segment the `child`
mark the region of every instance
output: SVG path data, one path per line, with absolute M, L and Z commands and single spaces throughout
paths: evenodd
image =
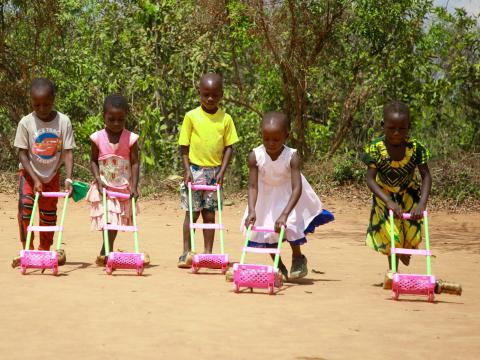
M 64 161 L 66 178 L 64 185 L 66 191 L 71 191 L 73 164 L 73 150 L 75 143 L 70 119 L 66 115 L 54 110 L 55 94 L 54 84 L 49 80 L 44 78 L 35 78 L 31 84 L 30 95 L 33 112 L 22 118 L 18 125 L 14 145 L 18 150 L 20 163 L 19 180 L 19 207 L 18 218 L 20 234 L 20 239 L 24 249 L 26 244 L 26 236 L 36 192 L 60 192 L 60 180 L 59 169 Z M 39 197 L 39 214 L 41 226 L 56 226 L 57 214 L 57 198 L 49 198 Z M 54 232 L 41 232 L 38 249 L 48 251 L 53 243 Z M 66 260 L 65 253 L 59 250 L 59 264 L 63 265 Z M 19 257 L 15 257 L 11 266 L 16 268 L 19 264 Z M 30 250 L 34 249 L 33 241 L 34 237 L 32 233 Z
M 92 230 L 103 230 L 103 212 L 102 195 L 103 189 L 130 194 L 137 199 L 139 195 L 138 185 L 139 177 L 139 160 L 138 135 L 125 129 L 125 124 L 128 112 L 128 104 L 126 98 L 119 94 L 113 94 L 106 97 L 103 107 L 103 116 L 105 124 L 105 129 L 96 132 L 90 136 L 91 142 L 91 158 L 90 163 L 92 173 L 95 179 L 92 183 L 86 198 L 91 204 L 91 224 Z M 108 219 L 110 224 L 121 225 L 131 225 L 131 200 L 112 198 L 107 197 L 108 205 Z M 106 261 L 104 243 L 96 260 L 97 266 L 103 266 Z M 114 241 L 117 235 L 117 230 L 108 230 L 109 248 L 113 249 Z
M 180 131 L 179 142 L 184 170 L 184 180 L 180 187 L 182 208 L 186 210 L 183 228 L 183 253 L 179 258 L 177 266 L 181 268 L 190 268 L 193 255 L 190 251 L 190 241 L 188 203 L 188 191 L 187 186 L 188 182 L 199 184 L 222 184 L 224 175 L 230 161 L 233 150 L 232 145 L 239 141 L 232 118 L 217 106 L 223 96 L 223 81 L 220 75 L 210 73 L 204 75 L 200 80 L 198 92 L 201 105 L 195 109 L 190 111 L 186 114 Z M 203 223 L 214 223 L 217 204 L 215 192 L 195 191 L 193 195 L 193 218 L 196 223 L 201 211 Z M 214 230 L 204 230 L 204 253 L 212 253 L 214 237 Z
M 321 201 L 300 171 L 300 159 L 295 149 L 288 148 L 285 143 L 289 136 L 289 123 L 285 114 L 276 112 L 269 112 L 264 115 L 261 124 L 261 132 L 264 143 L 251 151 L 248 158 L 249 174 L 248 203 L 241 225 L 242 232 L 250 225 L 257 224 L 263 226 L 274 227 L 277 233 L 282 225 L 286 227 L 285 238 L 290 244 L 292 251 L 292 263 L 290 275 L 280 259 L 279 268 L 284 279 L 298 279 L 308 275 L 307 258 L 302 254 L 300 246 L 306 243 L 306 234 L 314 232 L 315 227 L 333 220 L 333 215 L 326 210 L 322 210 Z M 254 233 L 248 246 L 257 247 L 276 247 L 278 242 L 278 235 L 270 233 Z
M 378 252 L 390 255 L 390 237 L 389 208 L 395 213 L 395 230 L 396 246 L 403 248 L 416 249 L 421 241 L 421 222 L 417 221 L 425 210 L 432 182 L 427 162 L 430 157 L 430 153 L 420 142 L 408 136 L 410 125 L 410 114 L 407 105 L 398 101 L 391 101 L 384 106 L 382 127 L 385 134 L 367 146 L 363 161 L 368 166 L 366 178 L 368 187 L 373 192 L 373 204 L 370 216 L 370 223 L 367 231 L 366 244 Z M 408 267 L 410 255 L 399 255 L 400 260 Z M 411 213 L 413 220 L 399 220 L 403 213 Z M 415 167 L 419 170 L 422 180 L 421 186 L 415 174 Z M 388 256 L 389 268 L 391 270 L 390 256 Z M 388 286 L 387 279 L 383 286 Z

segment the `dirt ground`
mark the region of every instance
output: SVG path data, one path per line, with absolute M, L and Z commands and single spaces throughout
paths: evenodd
M 434 274 L 439 278 L 459 282 L 465 291 L 461 297 L 440 294 L 432 305 L 420 297 L 401 297 L 400 301 L 390 300 L 390 292 L 379 287 L 388 261 L 363 245 L 369 209 L 344 200 L 334 201 L 324 199 L 325 207 L 335 213 L 336 221 L 323 226 L 310 236 L 304 251 L 308 258 L 310 274 L 299 283 L 288 283 L 273 297 L 263 291 L 235 293 L 222 275 L 213 271 L 196 275 L 175 267 L 181 249 L 180 230 L 183 214 L 174 200 L 153 200 L 141 202 L 141 214 L 139 218 L 141 249 L 151 254 L 152 264 L 140 278 L 131 271 L 117 271 L 110 277 L 93 263 L 102 243 L 100 234 L 89 231 L 88 205 L 70 203 L 65 226 L 64 246 L 67 253 L 67 264 L 61 268 L 59 277 L 33 270 L 24 276 L 9 267 L 11 260 L 19 251 L 15 196 L 0 194 L 1 269 L 0 326 L 0 359 L 60 358 L 71 359 L 124 359 L 129 358 L 158 359 L 217 358 L 240 359 L 480 359 L 480 289 L 478 280 L 480 255 L 480 213 L 461 215 L 443 213 L 432 214 L 430 221 L 432 248 L 436 256 L 432 262 Z M 242 237 L 238 228 L 245 204 L 238 202 L 225 208 L 226 249 L 234 262 L 239 260 Z M 128 250 L 134 247 L 130 237 L 122 233 L 114 247 Z M 424 272 L 423 258 L 414 258 L 408 272 Z M 287 245 L 283 250 L 285 262 L 290 265 L 290 252 Z M 253 262 L 269 261 L 262 255 L 248 257 Z

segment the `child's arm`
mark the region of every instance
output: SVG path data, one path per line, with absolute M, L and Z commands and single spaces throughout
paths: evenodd
M 422 180 L 421 193 L 421 197 L 419 202 L 417 206 L 411 211 L 411 215 L 412 219 L 420 219 L 423 215 L 423 211 L 425 210 L 428 199 L 432 184 L 432 180 L 430 172 L 427 164 L 419 164 L 418 167 Z
M 285 226 L 289 215 L 296 205 L 301 195 L 302 191 L 302 184 L 300 168 L 301 164 L 299 156 L 295 152 L 290 161 L 291 172 L 292 192 L 289 200 L 286 206 L 281 214 L 278 218 L 275 223 L 275 230 L 279 233 L 281 226 Z
M 193 177 L 190 169 L 189 154 L 189 146 L 181 145 L 180 148 L 181 155 L 183 167 L 184 167 L 184 182 L 185 186 L 187 186 L 189 182 L 193 182 Z
M 18 151 L 19 156 L 20 164 L 21 162 L 23 168 L 32 179 L 34 182 L 34 192 L 41 192 L 42 190 L 42 183 L 39 178 L 34 171 L 30 164 L 30 162 L 28 156 L 28 151 L 27 149 L 19 148 L 19 153 Z
M 136 142 L 132 145 L 130 153 L 131 173 L 131 178 L 132 180 L 131 189 L 132 194 L 137 200 L 139 196 L 138 181 L 139 183 L 139 173 L 140 169 L 139 162 L 139 154 L 138 143 Z
M 71 193 L 72 191 L 72 183 L 71 181 L 73 172 L 74 160 L 73 153 L 73 149 L 65 149 L 64 152 L 65 173 L 66 177 L 65 184 L 64 184 L 66 192 Z
M 249 173 L 248 196 L 248 214 L 245 220 L 245 226 L 247 229 L 249 225 L 254 225 L 256 220 L 256 216 L 255 209 L 257 200 L 258 190 L 258 167 L 257 167 L 255 154 L 252 150 L 249 155 L 248 160 Z
M 223 184 L 223 178 L 226 170 L 230 162 L 233 152 L 233 148 L 231 145 L 225 147 L 224 150 L 222 162 L 220 170 L 216 177 L 216 183 L 219 184 Z
M 367 170 L 366 180 L 369 188 L 377 197 L 383 201 L 388 208 L 394 212 L 395 216 L 400 218 L 403 212 L 400 207 L 387 196 L 376 182 L 377 168 L 369 167 Z
M 91 142 L 91 152 L 90 165 L 91 171 L 97 184 L 98 190 L 101 194 L 103 191 L 103 184 L 100 175 L 99 165 L 98 164 L 99 150 L 96 144 L 92 141 Z

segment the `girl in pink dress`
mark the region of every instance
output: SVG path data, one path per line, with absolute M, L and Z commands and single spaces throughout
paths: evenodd
M 104 129 L 96 132 L 90 136 L 91 142 L 91 170 L 95 180 L 91 184 L 86 200 L 91 203 L 91 230 L 102 230 L 103 220 L 103 211 L 102 196 L 103 188 L 117 192 L 127 193 L 136 198 L 139 196 L 138 184 L 139 178 L 139 162 L 138 135 L 125 129 L 125 124 L 128 112 L 128 102 L 122 95 L 114 94 L 109 96 L 104 100 L 103 113 L 105 125 Z M 131 225 L 132 220 L 131 205 L 131 200 L 112 198 L 107 197 L 108 217 L 109 223 L 116 225 Z M 108 230 L 110 249 L 113 249 L 114 241 L 117 235 L 117 230 Z M 105 249 L 103 244 L 100 254 L 96 260 L 97 265 L 102 266 L 105 262 Z

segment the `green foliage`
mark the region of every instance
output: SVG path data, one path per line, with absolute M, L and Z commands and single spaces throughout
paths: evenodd
M 349 183 L 356 183 L 360 184 L 364 183 L 366 174 L 366 168 L 357 158 L 355 152 L 351 151 L 344 154 L 338 154 L 332 158 L 333 164 L 333 169 L 332 178 L 336 185 L 343 185 Z
M 17 0 L 2 2 L 0 9 L 0 136 L 2 168 L 14 168 L 17 162 L 12 143 L 16 125 L 21 116 L 29 112 L 28 86 L 33 76 L 44 76 L 54 79 L 58 90 L 56 107 L 71 116 L 77 142 L 76 161 L 86 173 L 90 148 L 89 135 L 103 126 L 102 105 L 104 97 L 113 92 L 120 92 L 128 98 L 130 108 L 127 128 L 140 134 L 142 172 L 150 176 L 164 176 L 182 172 L 177 144 L 178 132 L 185 113 L 198 105 L 196 87 L 200 74 L 210 71 L 222 73 L 225 85 L 222 107 L 233 116 L 241 141 L 237 144 L 226 182 L 236 188 L 246 185 L 248 172 L 245 160 L 250 150 L 261 142 L 258 126 L 261 112 L 280 109 L 288 114 L 292 123 L 291 145 L 299 148 L 307 161 L 314 162 L 332 157 L 332 180 L 339 184 L 363 181 L 364 170 L 355 159 L 357 151 L 380 130 L 383 103 L 394 98 L 408 102 L 412 115 L 412 134 L 428 146 L 435 157 L 446 159 L 453 154 L 478 152 L 480 143 L 480 31 L 478 20 L 461 9 L 452 14 L 433 6 L 432 0 L 337 0 L 277 2 L 256 2 L 236 0 L 163 1 L 59 0 Z M 475 183 L 474 177 L 465 175 L 444 194 L 464 193 L 478 194 L 464 182 Z M 436 194 L 443 194 L 437 187 Z

